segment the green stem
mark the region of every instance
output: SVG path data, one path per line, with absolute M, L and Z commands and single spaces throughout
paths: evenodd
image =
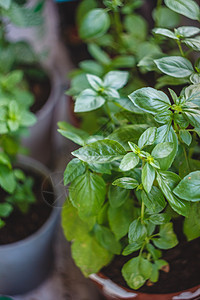
M 162 7 L 162 0 L 157 0 L 157 3 L 156 8 L 158 14 L 159 9 Z M 155 27 L 158 27 L 159 25 L 159 16 L 157 15 L 155 21 Z
M 185 57 L 185 54 L 182 48 L 180 40 L 177 40 L 177 44 L 179 48 L 180 52 L 183 57 Z
M 141 211 L 141 223 L 143 223 L 144 215 L 145 208 L 144 203 L 142 200 Z
M 116 31 L 116 38 L 118 42 L 121 46 L 122 43 L 121 40 L 121 36 L 123 32 L 122 25 L 119 12 L 118 11 L 114 11 L 113 14 L 114 18 L 114 22 Z
M 185 158 L 188 171 L 190 174 L 190 167 L 188 158 L 185 146 L 183 146 L 183 149 Z

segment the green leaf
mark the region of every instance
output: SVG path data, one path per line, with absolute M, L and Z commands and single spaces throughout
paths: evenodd
M 132 222 L 129 227 L 128 237 L 129 239 L 129 243 L 131 244 L 135 242 L 140 242 L 144 240 L 147 235 L 147 230 L 146 226 L 143 223 L 142 224 L 140 219 L 137 219 Z
M 132 13 L 128 15 L 127 15 L 124 22 L 125 29 L 131 34 L 131 37 L 133 37 L 140 41 L 142 41 L 146 39 L 147 33 L 147 23 L 145 19 L 139 15 L 137 15 Z
M 155 177 L 155 169 L 148 163 L 146 163 L 142 170 L 142 183 L 144 188 L 147 193 L 149 193 L 151 190 Z
M 128 171 L 132 169 L 138 165 L 139 161 L 139 157 L 135 154 L 132 151 L 131 153 L 127 153 L 122 160 L 120 165 L 119 168 L 123 171 Z
M 141 196 L 142 196 L 142 200 L 150 213 L 158 213 L 162 211 L 165 207 L 166 206 L 166 202 L 162 193 L 158 187 L 153 186 L 151 190 L 148 194 L 143 190 Z
M 115 207 L 115 208 L 119 207 L 128 199 L 129 195 L 129 191 L 123 188 L 117 186 L 109 185 L 108 194 L 109 204 L 110 202 L 111 207 Z
M 199 33 L 200 33 L 200 29 L 198 27 L 190 26 L 183 26 L 176 29 L 176 34 L 180 35 L 182 37 L 190 37 L 195 35 Z
M 143 133 L 140 137 L 138 143 L 138 145 L 140 149 L 146 146 L 151 145 L 154 143 L 156 136 L 157 128 L 155 127 L 151 127 L 149 128 L 145 131 Z
M 21 126 L 25 126 L 27 127 L 32 126 L 37 122 L 37 118 L 36 117 L 33 113 L 26 111 L 22 111 L 21 113 L 21 117 L 20 124 Z
M 177 186 L 180 181 L 181 180 L 179 176 L 174 173 L 167 171 L 160 171 L 158 172 L 157 173 L 157 180 L 160 188 L 163 193 L 168 201 L 173 210 L 174 210 L 179 214 L 184 215 L 182 216 L 187 216 L 189 211 L 190 203 L 179 198 L 172 192 L 175 187 Z
M 193 202 L 200 201 L 200 171 L 196 171 L 191 173 L 190 173 L 182 179 L 173 191 L 174 194 L 182 199 Z
M 99 108 L 104 105 L 105 101 L 105 99 L 101 96 L 99 96 L 97 92 L 91 89 L 86 89 L 78 96 L 76 100 L 75 105 L 74 111 L 77 112 L 85 112 L 95 110 Z
M 119 178 L 115 180 L 115 181 L 111 184 L 116 185 L 124 189 L 135 189 L 139 184 L 136 179 L 129 177 L 121 177 L 123 178 Z
M 115 235 L 116 239 L 119 240 L 123 237 L 128 233 L 128 230 L 133 218 L 133 202 L 131 199 L 127 199 L 120 207 L 115 207 L 109 206 L 108 211 L 108 216 L 109 224 L 111 229 Z
M 73 158 L 68 164 L 64 172 L 64 185 L 66 185 L 71 182 L 79 176 L 86 172 L 86 167 L 83 162 L 76 158 Z
M 5 191 L 9 193 L 13 193 L 16 187 L 16 182 L 13 171 L 11 169 L 4 165 L 0 165 L 0 185 Z
M 165 57 L 155 60 L 154 61 L 159 70 L 163 72 L 163 73 L 173 77 L 182 78 L 187 77 L 194 73 L 194 71 L 193 67 L 191 63 L 188 59 L 178 56 L 167 56 L 169 57 Z
M 188 38 L 184 40 L 183 39 L 183 43 L 195 51 L 200 51 L 200 39 L 194 38 Z
M 121 245 L 116 239 L 114 235 L 107 227 L 96 224 L 94 228 L 95 235 L 97 240 L 102 247 L 106 249 L 110 252 L 114 254 L 118 254 L 118 256 L 121 252 Z
M 7 203 L 0 203 L 0 217 L 8 217 L 11 213 L 13 209 L 13 206 L 11 204 Z
M 189 131 L 185 130 L 180 130 L 179 133 L 180 133 L 180 137 L 183 142 L 189 146 L 190 145 L 192 141 L 192 137 Z
M 162 6 L 153 10 L 153 14 L 152 14 L 154 21 L 158 22 L 157 23 L 157 26 L 164 28 L 171 28 L 173 29 L 179 25 L 180 21 L 180 15 L 175 12 L 164 6 Z
M 108 29 L 110 25 L 110 21 L 108 13 L 104 9 L 100 8 L 96 9 L 94 9 L 88 12 L 81 21 L 80 27 L 79 30 L 80 37 L 83 39 L 87 39 L 96 38 L 101 36 L 105 34 Z
M 170 30 L 163 28 L 157 28 L 153 29 L 153 31 L 156 35 L 157 34 L 167 37 L 171 38 L 175 40 L 178 40 L 178 37 Z
M 126 263 L 123 267 L 122 270 L 122 274 L 127 283 L 132 289 L 136 289 L 140 288 L 151 275 L 152 271 L 152 265 L 148 260 L 139 256 L 134 258 L 133 258 Z
M 102 164 L 104 163 L 100 164 L 96 164 L 94 163 L 92 164 L 88 164 L 89 168 L 93 171 L 97 173 L 110 174 L 111 174 L 111 165 L 108 163 Z
M 168 170 L 171 166 L 174 160 L 178 150 L 178 138 L 172 127 L 172 126 L 167 125 L 163 125 L 157 129 L 157 133 L 156 142 L 157 144 L 162 143 L 169 142 L 168 146 L 170 149 L 173 143 L 173 150 L 170 152 L 168 156 L 161 158 L 157 158 L 158 162 L 159 160 L 159 165 L 162 170 Z M 159 150 L 159 145 L 158 148 Z
M 101 246 L 99 244 L 96 240 L 96 239 L 89 235 L 88 234 L 83 241 L 74 241 L 72 245 L 72 256 L 76 264 L 81 270 L 82 272 L 86 277 L 93 273 L 97 273 L 102 267 L 108 264 L 111 260 L 113 256 L 110 252 Z
M 104 202 L 105 199 L 106 187 L 104 180 L 99 176 L 98 175 L 87 172 L 87 173 L 76 178 L 71 184 L 69 189 L 69 193 L 70 201 L 71 199 L 73 205 L 78 209 L 80 217 L 95 216 L 97 215 Z
M 88 45 L 88 50 L 89 52 L 94 58 L 95 59 L 101 64 L 104 66 L 105 65 L 109 65 L 111 62 L 111 60 L 107 53 L 102 50 L 98 45 L 91 43 L 89 44 Z
M 91 229 L 87 223 L 82 221 L 78 215 L 78 213 L 77 209 L 73 206 L 69 200 L 70 199 L 67 199 L 64 204 L 62 210 L 62 226 L 64 233 L 65 236 L 68 241 L 71 241 L 75 239 L 78 240 L 84 240 L 85 237 Z
M 153 239 L 153 244 L 154 242 L 155 246 L 161 249 L 169 249 L 175 247 L 178 243 L 178 241 L 176 235 L 173 230 L 173 225 L 172 223 L 168 223 L 160 226 L 160 230 L 159 235 L 160 233 L 160 238 Z
M 92 143 L 72 152 L 73 155 L 79 158 L 79 159 L 89 163 L 105 163 L 120 159 L 121 158 L 126 154 L 125 150 L 118 142 L 107 139 L 98 141 Z
M 115 68 L 127 68 L 134 67 L 136 63 L 135 57 L 134 56 L 130 56 L 126 55 L 127 56 L 119 56 L 115 57 L 112 61 L 112 66 Z
M 151 154 L 154 158 L 159 161 L 158 159 L 163 158 L 169 156 L 169 154 L 173 151 L 174 147 L 173 143 L 171 142 L 166 142 L 158 144 L 154 147 L 154 148 Z
M 149 218 L 150 222 L 156 225 L 159 225 L 164 224 L 169 222 L 171 218 L 170 215 L 169 215 L 166 213 L 162 213 L 160 214 L 155 214 L 150 216 Z
M 0 152 L 0 164 L 2 164 L 8 167 L 9 168 L 11 168 L 12 167 L 10 159 L 4 152 Z
M 187 218 L 185 218 L 184 223 L 183 229 L 184 233 L 186 236 L 188 241 L 190 241 L 196 238 L 200 237 L 200 203 L 198 202 L 196 203 L 192 203 L 191 208 L 190 206 L 189 214 Z
M 99 91 L 99 89 L 103 87 L 103 81 L 97 76 L 91 74 L 87 74 L 86 76 L 88 81 L 90 85 L 94 90 Z
M 193 125 L 194 127 L 198 127 L 196 128 L 200 127 L 200 115 L 199 110 L 195 109 L 187 109 L 187 111 L 184 111 L 184 115 L 186 116 L 192 126 Z
M 162 255 L 162 254 L 161 250 L 155 248 L 152 244 L 148 243 L 146 246 L 146 247 L 148 251 L 152 256 L 154 260 L 158 260 Z
M 164 124 L 171 123 L 173 116 L 173 115 L 172 111 L 168 110 L 164 111 L 160 113 L 156 114 L 155 119 L 158 123 Z
M 86 143 L 85 142 L 89 136 L 90 135 L 86 132 L 80 129 L 76 128 L 69 124 L 65 122 L 58 122 L 58 126 L 59 126 L 58 132 L 64 136 L 65 137 L 82 146 Z
M 122 253 L 122 255 L 126 256 L 134 252 L 139 250 L 139 248 L 140 250 L 143 244 L 142 242 L 140 243 L 135 242 L 132 244 L 128 244 L 124 249 Z
M 134 104 L 135 105 L 139 108 L 146 112 L 153 113 L 151 114 L 156 114 L 164 110 L 169 108 L 171 104 L 169 99 L 166 94 L 162 92 L 152 88 L 148 87 L 149 88 L 142 88 L 136 91 L 129 95 L 129 97 Z
M 128 144 L 129 141 L 135 143 L 137 143 L 140 136 L 143 133 L 147 126 L 145 125 L 126 125 L 128 126 L 123 126 L 114 131 L 113 133 L 108 136 L 108 139 L 114 140 L 120 143 L 127 151 L 131 149 L 130 148 Z
M 186 0 L 188 1 L 182 0 L 164 0 L 166 6 L 170 8 L 170 9 L 187 17 L 194 20 L 200 20 L 200 10 L 198 5 L 195 1 L 191 0 Z
M 128 79 L 128 77 L 129 73 L 125 71 L 111 71 L 105 75 L 104 80 L 104 87 L 109 87 L 117 90 L 121 88 L 127 83 Z
M 8 9 L 9 9 L 11 4 L 11 0 L 0 0 L 0 7 L 1 7 L 7 10 Z

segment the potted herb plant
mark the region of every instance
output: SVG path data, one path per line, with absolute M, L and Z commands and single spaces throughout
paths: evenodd
M 155 39 L 159 39 L 164 48 L 168 44 L 177 44 L 177 50 L 172 53 L 164 54 L 160 57 L 149 56 L 138 63 L 146 70 L 153 70 L 160 74 L 157 78 L 155 87 L 143 87 L 135 90 L 127 96 L 123 87 L 127 84 L 128 76 L 127 71 L 109 70 L 102 76 L 86 74 L 87 84 L 75 99 L 75 112 L 83 112 L 101 109 L 108 117 L 109 121 L 92 135 L 82 130 L 74 128 L 63 122 L 59 123 L 59 132 L 82 147 L 72 152 L 75 158 L 70 161 L 64 173 L 64 184 L 69 185 L 69 196 L 63 208 L 62 219 L 63 230 L 67 239 L 72 242 L 72 257 L 85 276 L 89 276 L 101 286 L 108 299 L 181 299 L 199 297 L 198 255 L 200 231 L 199 222 L 200 181 L 199 144 L 200 110 L 199 106 L 200 96 L 200 58 L 194 59 L 192 50 L 198 53 L 200 49 L 199 42 L 199 26 L 181 26 L 173 30 L 162 27 L 154 28 Z M 198 22 L 200 18 L 199 6 L 192 0 L 185 2 L 178 0 L 172 1 L 164 0 L 167 8 Z M 159 0 L 159 11 L 166 9 Z M 103 1 L 112 6 L 115 1 Z M 176 91 L 171 87 L 176 84 Z M 120 0 L 118 6 L 123 6 Z
M 44 52 L 49 49 L 40 49 L 36 52 L 34 43 L 38 45 L 44 43 L 44 37 L 36 38 L 36 31 L 49 31 L 48 25 L 44 15 L 44 11 L 47 5 L 42 1 L 37 1 L 33 4 L 27 3 L 29 1 L 5 1 L 0 6 L 1 10 L 0 14 L 1 30 L 0 40 L 1 48 L 1 56 L 0 60 L 1 64 L 0 70 L 5 74 L 10 71 L 19 70 L 23 73 L 23 91 L 28 90 L 32 92 L 31 111 L 35 113 L 38 121 L 30 130 L 30 134 L 24 134 L 23 141 L 23 145 L 28 148 L 31 156 L 47 165 L 50 165 L 54 146 L 52 134 L 55 115 L 55 109 L 59 110 L 62 90 L 62 81 L 59 75 L 59 67 L 51 57 L 51 63 L 44 63 Z M 51 45 L 49 39 L 47 45 L 50 49 Z M 13 94 L 13 89 L 9 91 Z M 47 34 L 44 35 L 46 39 Z
M 17 70 L 3 69 L 7 66 L 5 62 L 1 64 L 0 73 L 0 188 L 1 197 L 0 206 L 0 262 L 1 266 L 0 275 L 0 293 L 11 294 L 23 293 L 37 286 L 45 277 L 48 273 L 52 265 L 53 251 L 53 236 L 58 216 L 59 210 L 53 209 L 53 205 L 56 195 L 55 190 L 49 178 L 49 171 L 42 165 L 38 162 L 24 157 L 18 157 L 18 154 L 25 152 L 21 143 L 22 136 L 27 128 L 36 124 L 36 116 L 30 111 L 30 107 L 33 103 L 33 96 L 26 87 L 23 77 L 23 71 Z

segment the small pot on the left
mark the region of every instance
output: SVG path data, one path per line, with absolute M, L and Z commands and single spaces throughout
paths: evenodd
M 53 206 L 50 214 L 48 218 L 42 226 L 34 233 L 25 239 L 9 244 L 0 246 L 0 293 L 3 294 L 12 295 L 23 294 L 37 287 L 47 276 L 52 268 L 54 259 L 54 252 L 53 248 L 56 229 L 60 213 L 59 205 L 51 205 Z M 24 157 L 20 157 L 19 160 L 19 164 L 22 169 L 26 171 L 30 171 L 43 178 L 44 181 L 49 180 L 50 174 L 48 170 L 40 163 L 32 159 Z M 54 195 L 54 204 L 58 198 L 58 194 L 51 182 Z

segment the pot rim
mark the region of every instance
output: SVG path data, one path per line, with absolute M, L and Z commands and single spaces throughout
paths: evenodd
M 45 233 L 48 229 L 50 225 L 58 215 L 60 213 L 61 209 L 62 208 L 58 207 L 53 206 L 50 214 L 48 218 L 44 223 L 38 230 L 27 237 L 19 241 L 8 244 L 0 245 L 0 253 L 10 249 L 22 247 L 38 238 L 38 236 L 44 235 Z M 24 168 L 29 168 L 47 177 L 48 176 L 50 175 L 50 170 L 47 169 L 43 164 L 36 160 L 30 157 L 22 156 L 24 155 L 19 155 L 18 157 L 18 161 L 20 165 L 26 167 Z M 55 197 L 56 196 L 58 195 L 58 189 L 52 184 L 52 186 Z
M 145 297 L 152 296 L 153 296 L 155 300 L 160 299 L 162 299 L 161 296 L 166 295 L 166 297 L 171 297 L 165 299 L 179 300 L 196 299 L 197 296 L 200 296 L 200 284 L 196 286 L 184 290 L 171 293 L 158 294 L 150 293 L 152 294 L 138 292 L 137 290 L 132 290 L 122 286 L 122 285 L 116 283 L 109 278 L 100 271 L 99 273 L 93 274 L 92 274 L 88 277 L 98 285 L 102 286 L 102 290 L 107 291 L 107 296 L 117 297 L 117 293 L 112 293 L 111 290 L 112 287 L 117 289 L 117 290 L 121 289 L 121 291 L 127 291 L 127 296 L 123 298 L 123 297 L 120 299 L 132 299 L 138 296 L 141 296 L 141 299 L 149 299 Z M 110 285 L 106 287 L 106 280 L 107 280 L 109 284 Z M 130 294 L 129 296 L 128 294 L 129 292 Z

